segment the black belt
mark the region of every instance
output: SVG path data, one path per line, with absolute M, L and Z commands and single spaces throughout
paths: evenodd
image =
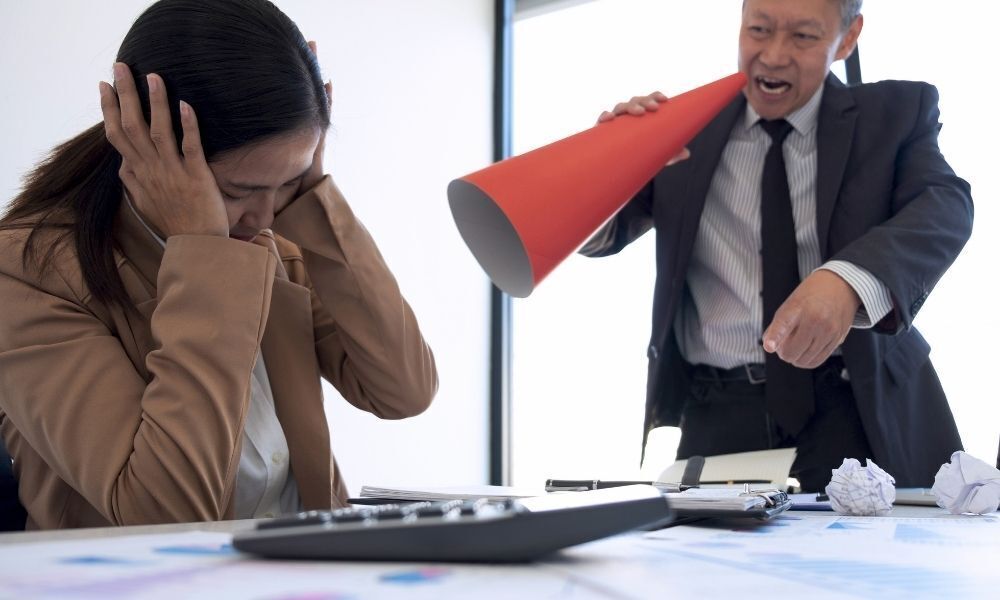
M 766 383 L 765 365 L 761 363 L 750 363 L 726 369 L 702 364 L 692 366 L 690 371 L 693 379 L 705 381 L 728 382 L 746 382 L 754 385 Z M 814 370 L 835 370 L 839 377 L 844 369 L 843 359 L 839 356 L 832 356 Z
M 722 382 L 746 382 L 752 384 L 763 384 L 766 380 L 765 367 L 764 363 L 750 363 L 727 369 L 701 364 L 692 367 L 692 379 Z

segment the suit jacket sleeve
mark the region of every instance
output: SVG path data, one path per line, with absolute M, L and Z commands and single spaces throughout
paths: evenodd
M 327 176 L 317 185 L 282 211 L 274 223 L 274 231 L 301 248 L 305 272 L 295 273 L 292 265 L 288 276 L 309 286 L 312 291 L 316 351 L 322 374 L 354 406 L 383 418 L 402 418 L 418 414 L 427 408 L 436 392 L 438 383 L 434 357 L 421 333 L 412 309 L 403 297 L 395 280 L 369 233 L 357 219 L 331 178 Z
M 615 254 L 650 230 L 653 225 L 652 204 L 654 180 L 651 180 L 612 218 L 580 248 L 579 253 L 591 257 L 601 257 Z
M 163 522 L 217 520 L 227 516 L 239 463 L 239 446 L 249 397 L 251 373 L 267 316 L 276 261 L 265 249 L 238 241 L 208 236 L 174 236 L 168 241 L 158 275 L 156 302 L 150 325 L 155 349 L 145 357 L 150 380 L 142 377 L 101 314 L 104 306 L 93 302 L 80 277 L 74 253 L 66 251 L 43 274 L 23 266 L 19 247 L 5 243 L 0 266 L 0 302 L 7 314 L 0 325 L 0 407 L 26 443 L 68 484 L 80 493 L 112 523 L 122 525 Z M 44 522 L 45 528 L 62 526 L 57 522 Z
M 839 251 L 831 258 L 851 262 L 868 270 L 887 286 L 891 293 L 896 308 L 877 327 L 883 331 L 896 332 L 910 328 L 913 319 L 936 283 L 955 259 L 970 236 L 973 218 L 973 207 L 969 185 L 954 174 L 939 150 L 937 140 L 940 128 L 937 90 L 933 86 L 921 84 L 915 119 L 898 149 L 895 162 L 894 185 L 889 202 L 891 216 Z

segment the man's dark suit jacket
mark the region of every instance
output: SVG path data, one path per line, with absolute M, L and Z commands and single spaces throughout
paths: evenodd
M 865 268 L 890 289 L 895 309 L 872 330 L 853 329 L 841 346 L 859 411 L 876 462 L 894 476 L 898 486 L 930 486 L 938 469 L 962 444 L 945 396 L 929 358 L 930 346 L 910 324 L 932 289 L 957 256 L 972 232 L 973 206 L 968 184 L 956 176 L 939 151 L 937 140 L 940 127 L 937 90 L 927 83 L 890 81 L 846 87 L 830 74 L 825 85 L 817 126 L 817 228 L 823 260 L 845 260 Z M 692 158 L 662 170 L 580 251 L 589 257 L 613 254 L 655 226 L 657 275 L 655 285 L 644 432 L 661 425 L 678 425 L 690 382 L 672 330 L 675 315 L 683 296 L 692 249 L 710 183 L 734 124 L 745 115 L 746 100 L 741 94 L 689 144 Z

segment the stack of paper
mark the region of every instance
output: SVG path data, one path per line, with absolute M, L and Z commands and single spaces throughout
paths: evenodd
M 690 489 L 683 492 L 667 494 L 670 505 L 677 510 L 696 509 L 701 509 L 746 511 L 755 508 L 764 506 L 766 502 L 762 496 L 747 494 L 739 489 Z
M 441 487 L 375 486 L 366 485 L 361 488 L 361 498 L 383 498 L 392 500 L 411 501 L 440 501 L 474 499 L 482 499 L 499 500 L 523 498 L 546 495 L 545 489 L 521 488 L 506 486 L 478 485 Z

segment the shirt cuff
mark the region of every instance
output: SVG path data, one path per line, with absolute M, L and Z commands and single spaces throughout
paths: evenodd
M 859 297 L 862 304 L 855 315 L 852 327 L 856 328 L 867 329 L 871 328 L 892 311 L 893 307 L 890 291 L 882 282 L 866 269 L 846 261 L 834 260 L 821 265 L 819 269 L 829 270 L 842 278 L 852 287 Z

